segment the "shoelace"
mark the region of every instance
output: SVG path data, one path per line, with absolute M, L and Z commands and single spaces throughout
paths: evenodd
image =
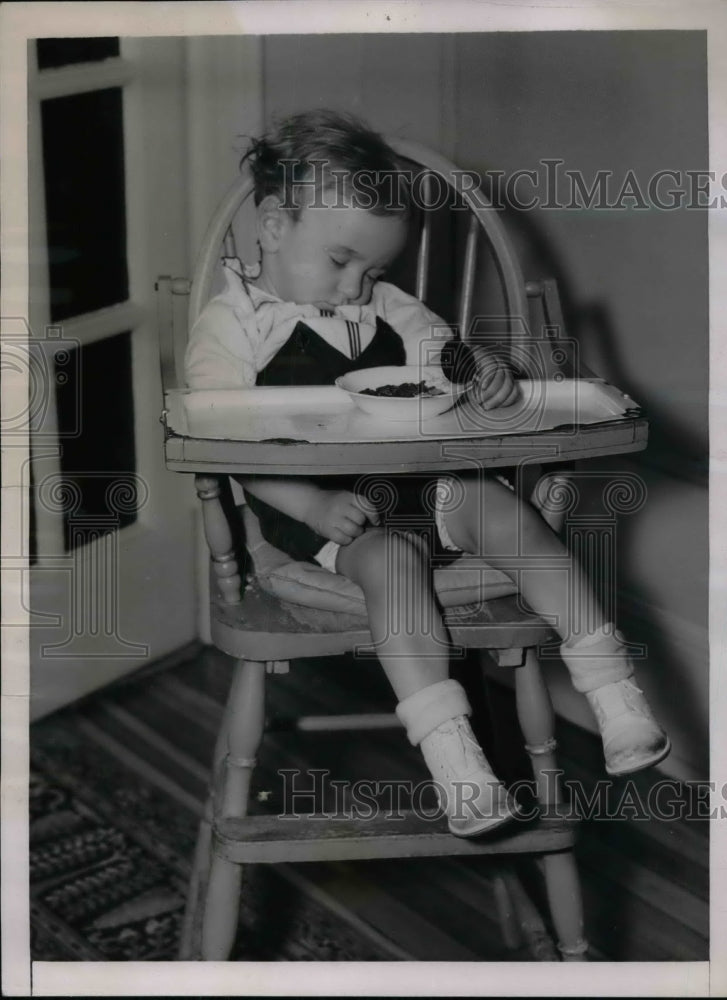
M 638 696 L 643 695 L 643 691 L 630 679 L 626 679 L 623 683 L 624 698 L 628 705 L 635 710 L 641 712 L 643 711 L 643 705 L 639 703 Z
M 444 724 L 443 728 L 446 727 L 445 731 L 458 735 L 464 749 L 468 747 L 478 755 L 483 753 L 482 749 L 473 734 L 467 732 L 465 726 L 458 725 L 454 719 L 450 722 Z
M 647 719 L 651 719 L 651 713 L 645 703 L 639 703 L 638 696 L 644 693 L 633 681 L 627 678 L 615 685 L 613 692 L 603 692 L 599 698 L 600 688 L 594 692 L 593 706 L 599 722 L 603 727 L 609 720 L 609 710 L 610 712 L 610 721 L 626 714 L 635 714 Z
M 463 757 L 467 762 L 470 758 L 470 754 L 474 759 L 472 762 L 476 768 L 493 777 L 495 777 L 489 764 L 479 743 L 474 736 L 463 727 L 457 726 L 455 723 L 454 728 L 458 734 L 462 748 Z

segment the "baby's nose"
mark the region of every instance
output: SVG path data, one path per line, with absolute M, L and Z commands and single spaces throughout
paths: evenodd
M 354 274 L 348 274 L 343 277 L 339 286 L 341 294 L 345 296 L 346 300 L 355 300 L 361 295 L 362 289 L 362 276 Z

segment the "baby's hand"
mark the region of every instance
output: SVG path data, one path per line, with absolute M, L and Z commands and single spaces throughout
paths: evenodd
M 379 525 L 379 514 L 373 505 L 362 496 L 346 491 L 322 490 L 312 502 L 303 521 L 317 533 L 328 539 L 343 545 L 347 545 L 364 532 L 367 521 L 374 525 Z
M 472 388 L 469 395 L 473 401 L 487 410 L 502 406 L 509 406 L 516 402 L 520 395 L 520 390 L 509 369 L 495 354 L 485 349 L 475 351 L 476 363 L 477 367 Z

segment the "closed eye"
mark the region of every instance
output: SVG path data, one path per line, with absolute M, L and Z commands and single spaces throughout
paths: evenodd
M 341 259 L 330 256 L 329 258 L 334 266 L 338 268 L 342 268 L 346 266 L 348 262 L 346 259 Z

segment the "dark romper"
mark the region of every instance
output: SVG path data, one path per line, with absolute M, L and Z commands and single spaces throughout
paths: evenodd
M 402 339 L 386 321 L 377 316 L 375 333 L 370 343 L 353 360 L 338 350 L 302 321 L 298 322 L 286 342 L 257 377 L 257 386 L 291 386 L 332 385 L 337 377 L 359 369 L 389 365 L 406 365 L 406 353 Z M 439 477 L 437 473 L 403 474 L 392 476 L 364 475 L 320 476 L 314 481 L 324 489 L 348 491 L 365 495 L 375 502 L 382 492 L 374 487 L 385 478 L 389 486 L 385 506 L 378 502 L 383 524 L 425 533 L 431 540 L 432 553 L 440 564 L 459 555 L 444 549 L 439 539 L 434 520 L 434 490 Z M 329 540 L 302 523 L 270 506 L 246 491 L 246 499 L 251 509 L 258 517 L 264 538 L 273 545 L 290 554 L 293 559 L 314 562 L 314 556 Z M 474 372 L 474 361 L 468 346 L 455 339 L 443 348 L 441 363 L 445 375 L 453 381 L 466 381 Z

